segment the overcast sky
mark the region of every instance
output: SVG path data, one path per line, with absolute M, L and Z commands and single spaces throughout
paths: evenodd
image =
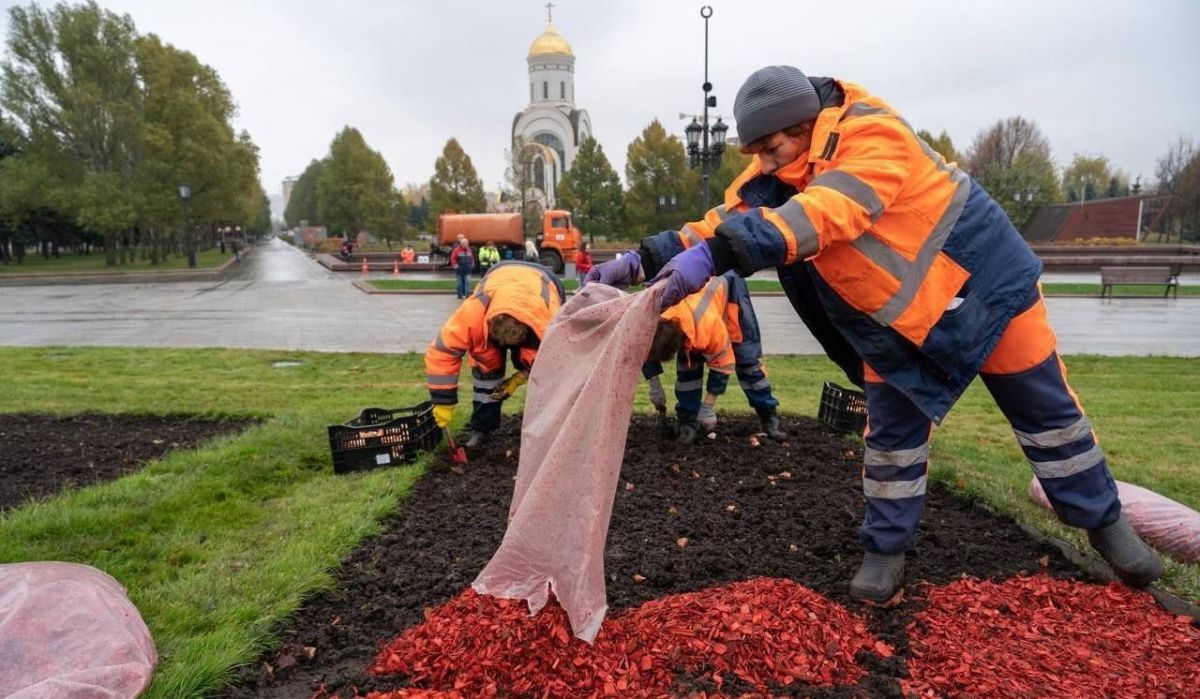
M 979 130 L 1004 117 L 1018 114 L 1034 120 L 1048 137 L 1060 168 L 1077 153 L 1102 154 L 1131 175 L 1152 180 L 1156 159 L 1179 134 L 1200 140 L 1200 5 L 1196 0 L 941 2 L 802 2 L 782 0 L 711 1 L 709 70 L 722 114 L 728 117 L 737 88 L 749 73 L 764 65 L 781 63 L 859 83 L 892 104 L 917 128 L 948 132 L 963 151 Z M 416 0 L 319 2 L 314 0 L 101 0 L 100 5 L 132 16 L 140 32 L 155 33 L 217 69 L 239 104 L 238 126 L 247 129 L 260 148 L 265 191 L 277 195 L 283 176 L 299 174 L 311 159 L 323 156 L 334 133 L 349 123 L 389 162 L 398 185 L 427 180 L 447 138 L 458 137 L 490 191 L 501 182 L 513 116 L 528 104 L 526 51 L 547 24 L 544 0 Z M 682 137 L 681 112 L 699 112 L 703 77 L 703 23 L 695 0 L 558 0 L 553 23 L 576 53 L 576 104 L 590 113 L 594 132 L 615 168 L 623 174 L 627 146 L 654 117 Z M 7 12 L 0 23 L 7 37 Z

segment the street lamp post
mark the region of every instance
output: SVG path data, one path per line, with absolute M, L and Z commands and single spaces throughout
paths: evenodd
M 710 167 L 719 167 L 721 156 L 725 147 L 725 135 L 728 128 L 718 115 L 715 125 L 709 128 L 709 107 L 716 107 L 717 99 L 715 95 L 709 95 L 713 87 L 708 78 L 708 22 L 713 13 L 711 6 L 705 5 L 699 10 L 705 24 L 704 79 L 702 86 L 704 95 L 703 112 L 700 120 L 694 118 L 685 130 L 688 146 L 689 163 L 692 168 L 701 166 L 702 209 L 707 212 L 709 205 L 709 187 Z
M 197 266 L 195 246 L 193 235 L 190 224 L 190 205 L 191 191 L 190 186 L 186 183 L 179 184 L 179 192 L 182 202 L 184 214 L 184 242 L 189 268 L 194 268 Z

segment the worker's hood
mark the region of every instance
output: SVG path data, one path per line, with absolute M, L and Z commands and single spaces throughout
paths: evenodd
M 550 321 L 562 304 L 565 294 L 562 283 L 552 271 L 538 264 L 520 261 L 505 261 L 496 265 L 486 273 L 475 294 L 485 306 L 485 334 L 488 323 L 498 315 L 505 314 L 532 328 L 540 342 Z

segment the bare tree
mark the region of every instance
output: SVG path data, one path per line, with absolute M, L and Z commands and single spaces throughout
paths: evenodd
M 1167 208 L 1161 220 L 1167 242 L 1170 242 L 1172 233 L 1178 234 L 1180 244 L 1187 238 L 1198 238 L 1200 231 L 1200 152 L 1190 138 L 1180 136 L 1158 160 L 1156 171 L 1156 193 L 1169 197 Z

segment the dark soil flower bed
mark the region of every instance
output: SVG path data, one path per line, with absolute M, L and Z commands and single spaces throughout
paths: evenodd
M 144 462 L 161 457 L 174 450 L 192 448 L 214 437 L 240 431 L 253 422 L 245 420 L 216 421 L 195 419 L 185 416 L 149 416 L 86 414 L 63 417 L 39 414 L 0 414 L 0 510 L 16 507 L 33 498 L 43 498 L 68 488 L 79 487 L 114 479 L 138 469 Z
M 636 417 L 632 426 L 615 501 L 605 557 L 609 615 L 595 648 L 580 651 L 581 642 L 567 637 L 564 614 L 553 604 L 531 621 L 521 605 L 463 592 L 494 553 L 503 535 L 519 450 L 519 422 L 509 419 L 488 446 L 474 450 L 466 468 L 433 465 L 379 535 L 365 542 L 338 570 L 334 589 L 311 598 L 280 632 L 283 645 L 242 671 L 226 696 L 296 697 L 390 693 L 395 696 L 452 696 L 455 681 L 481 677 L 473 665 L 483 653 L 511 668 L 546 661 L 499 651 L 515 635 L 524 634 L 521 649 L 534 645 L 573 668 L 598 694 L 632 695 L 629 676 L 611 672 L 612 656 L 596 655 L 605 639 L 637 639 L 633 651 L 621 648 L 626 666 L 639 647 L 638 674 L 646 661 L 654 694 L 721 693 L 736 696 L 764 684 L 774 693 L 795 696 L 900 696 L 913 656 L 910 625 L 929 606 L 930 590 L 969 577 L 1002 581 L 1023 573 L 1040 573 L 1040 581 L 1079 577 L 1055 549 L 1030 539 L 1016 524 L 934 485 L 928 498 L 919 541 L 909 560 L 905 601 L 894 609 L 867 608 L 848 599 L 848 582 L 861 556 L 856 530 L 862 516 L 861 446 L 831 434 L 810 418 L 786 418 L 793 440 L 780 446 L 764 439 L 751 446 L 756 420 L 725 419 L 721 436 L 689 448 L 662 441 L 654 418 Z M 855 667 L 805 675 L 800 662 L 774 668 L 746 665 L 756 653 L 710 633 L 723 623 L 706 615 L 723 599 L 710 588 L 743 593 L 759 585 L 757 601 L 782 620 L 778 597 L 763 596 L 763 589 L 793 590 L 814 613 L 822 635 L 835 627 L 846 636 L 825 640 L 825 658 L 849 658 Z M 703 601 L 689 607 L 701 649 L 671 633 L 651 634 L 653 610 L 671 610 L 682 601 Z M 418 644 L 471 650 L 459 673 L 449 672 Z M 817 667 L 815 635 L 795 640 L 809 651 L 791 653 Z M 796 628 L 780 626 L 770 642 L 774 649 Z M 461 696 L 487 694 L 485 678 Z M 514 623 L 485 625 L 481 620 L 492 614 Z M 515 695 L 541 695 L 539 683 Z M 476 636 L 465 636 L 471 619 L 477 620 Z M 855 618 L 865 622 L 865 633 L 857 633 Z M 494 683 L 502 694 L 515 686 Z

